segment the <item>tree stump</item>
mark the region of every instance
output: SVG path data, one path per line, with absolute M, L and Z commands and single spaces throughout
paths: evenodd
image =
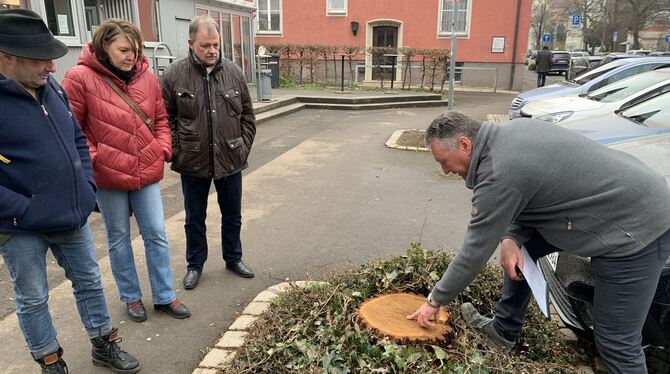
M 425 328 L 420 326 L 416 320 L 409 320 L 405 317 L 412 314 L 425 302 L 425 298 L 419 295 L 406 293 L 394 293 L 379 296 L 365 301 L 359 308 L 358 313 L 360 322 L 365 326 L 367 330 L 379 335 L 390 338 L 401 343 L 410 342 L 431 342 L 451 340 L 453 333 L 448 312 L 444 308 L 440 308 L 439 320 L 434 328 Z

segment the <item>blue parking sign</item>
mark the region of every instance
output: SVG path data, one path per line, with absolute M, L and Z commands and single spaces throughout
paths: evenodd
M 543 42 L 547 43 L 548 42 L 551 40 L 551 35 L 547 34 L 543 35 L 543 39 L 542 37 Z
M 666 43 L 670 44 L 670 34 L 667 34 L 665 37 L 665 39 Z
M 572 18 L 572 25 L 575 26 L 579 26 L 581 19 L 580 15 L 573 15 Z

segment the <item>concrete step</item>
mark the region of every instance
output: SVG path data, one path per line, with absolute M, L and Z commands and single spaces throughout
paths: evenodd
M 387 94 L 383 95 L 362 97 L 340 96 L 342 97 L 302 96 L 297 97 L 298 101 L 306 103 L 319 103 L 342 104 L 364 104 L 387 103 L 400 102 L 423 101 L 438 101 L 442 100 L 442 95 L 438 94 L 405 95 L 401 94 Z
M 292 97 L 292 98 L 280 100 L 268 103 L 264 103 L 254 108 L 254 113 L 257 115 L 261 113 L 270 111 L 285 106 L 291 105 L 299 102 L 297 97 Z
M 305 109 L 319 109 L 342 110 L 366 110 L 381 109 L 404 108 L 432 107 L 447 106 L 448 102 L 447 100 L 426 100 L 422 101 L 414 101 L 392 102 L 373 103 L 367 104 L 348 104 L 326 103 L 305 103 Z
M 264 111 L 260 113 L 256 112 L 256 124 L 259 124 L 281 116 L 284 116 L 295 112 L 305 108 L 306 104 L 294 102 L 290 104 L 278 106 L 273 109 Z

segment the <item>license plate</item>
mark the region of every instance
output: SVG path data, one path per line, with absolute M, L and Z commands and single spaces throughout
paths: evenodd
M 554 271 L 556 270 L 556 267 L 558 259 L 559 254 L 557 253 L 552 253 L 548 255 L 547 254 L 546 258 L 549 264 Z

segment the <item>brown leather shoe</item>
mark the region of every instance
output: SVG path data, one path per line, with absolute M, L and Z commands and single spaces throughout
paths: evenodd
M 154 304 L 154 309 L 158 311 L 164 311 L 169 315 L 174 318 L 180 319 L 184 319 L 190 317 L 191 315 L 190 311 L 179 299 L 175 299 L 175 300 L 168 304 Z

